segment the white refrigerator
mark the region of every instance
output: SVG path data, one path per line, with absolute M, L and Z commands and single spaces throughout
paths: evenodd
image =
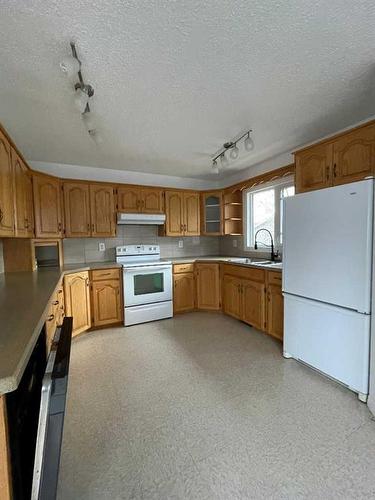
M 284 305 L 284 357 L 300 360 L 345 385 L 357 393 L 362 401 L 367 401 L 369 377 L 373 227 L 373 201 L 374 181 L 370 179 L 358 182 L 296 195 L 284 200 L 283 231 L 283 283 Z

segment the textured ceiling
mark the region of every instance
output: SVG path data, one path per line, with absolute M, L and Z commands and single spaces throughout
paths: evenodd
M 254 130 L 255 149 L 230 165 L 223 175 L 227 175 L 361 120 L 375 113 L 375 3 L 371 0 L 255 0 L 251 1 L 221 0 L 133 0 L 22 0 L 10 1 L 0 0 L 0 120 L 29 160 L 111 168 L 190 177 L 212 177 L 209 158 L 222 143 L 250 127 Z M 104 142 L 98 147 L 90 139 L 73 104 L 72 85 L 60 71 L 59 60 L 70 52 L 69 42 L 72 38 L 76 41 L 85 79 L 96 88 L 92 106 Z

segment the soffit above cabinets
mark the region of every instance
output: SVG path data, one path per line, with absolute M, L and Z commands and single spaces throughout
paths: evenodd
M 375 5 L 371 0 L 355 3 L 349 1 L 271 0 L 203 2 L 194 0 L 188 2 L 107 0 L 94 3 L 88 0 L 53 2 L 30 0 L 26 2 L 7 2 L 3 5 L 0 20 L 0 120 L 28 159 L 40 162 L 48 162 L 206 179 L 212 179 L 210 156 L 230 137 L 242 130 L 253 129 L 255 149 L 234 161 L 220 174 L 223 178 L 236 174 L 242 169 L 357 122 L 375 114 L 375 96 L 373 55 L 375 51 Z M 60 71 L 59 62 L 70 50 L 69 43 L 72 38 L 76 42 L 88 82 L 96 84 L 92 107 L 104 142 L 98 146 L 90 139 L 73 105 L 72 85 Z

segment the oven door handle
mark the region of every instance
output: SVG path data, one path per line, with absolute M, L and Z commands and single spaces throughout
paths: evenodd
M 153 271 L 151 272 L 158 271 L 166 270 L 170 269 L 171 271 L 171 267 L 170 265 L 160 266 L 155 266 L 149 265 L 151 266 L 134 267 L 128 268 L 124 268 L 124 272 L 127 273 L 137 272 L 142 271 L 142 272 L 149 271 Z

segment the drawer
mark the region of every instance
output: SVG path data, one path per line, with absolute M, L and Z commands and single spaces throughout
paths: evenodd
M 181 273 L 185 273 L 194 272 L 194 263 L 187 263 L 185 264 L 174 264 L 173 267 L 173 273 L 176 274 Z
M 265 271 L 262 269 L 254 268 L 247 266 L 224 264 L 222 267 L 222 274 L 228 274 L 236 277 L 264 283 L 265 281 Z
M 120 273 L 121 269 L 119 268 L 114 268 L 112 269 L 105 269 L 95 270 L 91 271 L 92 281 L 106 280 L 114 279 L 119 280 L 120 278 Z
M 268 271 L 267 276 L 268 274 L 268 283 L 271 284 L 275 284 L 281 286 L 282 284 L 282 274 L 281 272 L 273 271 Z

